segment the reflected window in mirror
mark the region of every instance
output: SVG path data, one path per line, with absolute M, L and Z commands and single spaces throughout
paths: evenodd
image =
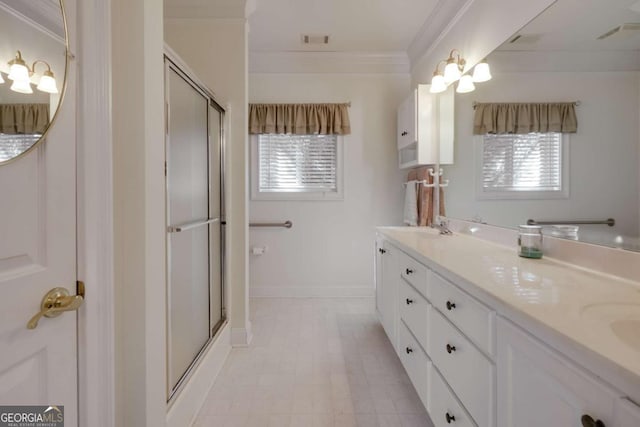
M 564 151 L 568 149 L 567 136 L 556 132 L 541 133 L 536 132 L 524 134 L 487 134 L 479 136 L 476 143 L 478 154 L 477 181 L 479 199 L 555 199 L 568 197 L 567 162 L 568 157 Z

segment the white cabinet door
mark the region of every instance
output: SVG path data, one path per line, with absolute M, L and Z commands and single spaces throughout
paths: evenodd
M 636 427 L 640 426 L 640 407 L 630 401 L 626 399 L 619 399 L 616 403 L 616 411 L 614 427 Z
M 498 318 L 498 427 L 582 427 L 581 418 L 585 415 L 589 415 L 595 420 L 601 420 L 605 426 L 614 426 L 613 409 L 618 395 L 609 388 L 571 362 L 536 340 L 508 321 Z
M 417 138 L 416 131 L 416 117 L 417 113 L 416 108 L 416 91 L 414 90 L 403 102 L 398 108 L 397 117 L 397 145 L 399 150 L 415 142 Z
M 384 244 L 384 240 L 378 237 L 376 240 L 375 251 L 375 284 L 376 294 L 375 292 L 376 300 L 376 310 L 379 318 L 382 323 L 382 306 L 381 308 L 382 298 L 383 281 L 382 272 L 382 260 L 383 256 L 386 251 L 383 246 Z
M 380 302 L 379 304 L 382 324 L 391 342 L 395 348 L 397 341 L 398 297 L 398 282 L 400 278 L 396 260 L 397 256 L 397 249 L 384 241 L 383 247 L 384 253 L 381 254 L 382 277 L 380 295 Z

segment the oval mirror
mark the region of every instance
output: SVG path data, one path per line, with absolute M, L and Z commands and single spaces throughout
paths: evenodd
M 62 0 L 0 0 L 0 165 L 10 162 L 33 149 L 45 138 L 49 129 L 53 124 L 64 95 L 68 61 L 68 39 L 66 21 Z

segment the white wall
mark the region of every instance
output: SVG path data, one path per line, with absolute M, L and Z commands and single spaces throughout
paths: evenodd
M 225 138 L 226 142 L 226 179 L 225 183 L 227 232 L 227 257 L 226 274 L 230 296 L 230 304 L 227 308 L 231 323 L 233 344 L 246 344 L 251 340 L 250 323 L 248 317 L 248 240 L 248 212 L 247 208 L 248 178 L 247 165 L 248 161 L 247 142 L 247 24 L 244 18 L 236 19 L 165 19 L 165 41 L 191 68 L 202 81 L 214 92 L 216 99 L 226 110 Z
M 251 296 L 328 296 L 373 295 L 373 270 L 375 226 L 401 224 L 401 217 L 403 172 L 398 170 L 395 135 L 396 127 L 396 107 L 409 92 L 409 76 L 405 74 L 249 74 L 249 96 L 251 102 L 262 103 L 352 102 L 349 110 L 352 134 L 344 137 L 344 201 L 250 201 L 251 222 L 292 220 L 293 229 L 250 229 L 250 242 L 252 246 L 269 246 L 265 255 L 250 257 Z
M 474 93 L 456 96 L 456 132 L 455 165 L 445 167 L 445 176 L 451 180 L 446 192 L 446 207 L 448 216 L 467 219 L 477 215 L 490 224 L 513 226 L 524 223 L 528 218 L 587 219 L 616 218 L 616 228 L 605 230 L 627 235 L 638 235 L 639 220 L 638 149 L 640 138 L 638 126 L 640 81 L 638 72 L 518 72 L 502 73 L 494 72 L 494 78 L 489 82 L 478 84 Z M 566 200 L 477 200 L 475 193 L 475 173 L 474 140 L 472 133 L 473 113 L 472 102 L 545 102 L 581 100 L 581 105 L 577 107 L 578 133 L 570 135 L 570 197 Z

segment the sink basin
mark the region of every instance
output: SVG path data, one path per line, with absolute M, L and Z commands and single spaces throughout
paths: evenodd
M 587 318 L 596 319 L 608 323 L 609 327 L 618 339 L 635 350 L 640 352 L 640 303 L 602 303 L 600 304 L 595 304 L 584 307 L 581 311 L 581 315 Z

